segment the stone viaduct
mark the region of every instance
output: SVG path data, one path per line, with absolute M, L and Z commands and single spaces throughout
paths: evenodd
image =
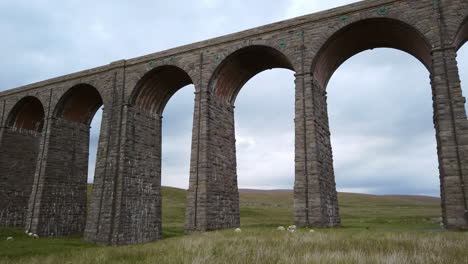
M 428 69 L 433 97 L 433 115 L 439 164 L 443 222 L 447 229 L 468 228 L 468 125 L 456 61 L 457 51 L 468 39 L 468 0 L 366 0 L 349 5 L 256 28 L 132 59 L 113 62 L 108 65 L 0 92 L 0 226 L 23 227 L 44 237 L 83 234 L 86 240 L 105 245 L 128 245 L 161 239 L 161 119 L 165 105 L 177 90 L 192 83 L 195 90 L 190 177 L 185 224 L 186 232 L 205 231 L 236 227 L 240 225 L 234 125 L 234 105 L 237 93 L 248 80 L 258 73 L 271 68 L 286 68 L 295 72 L 295 157 L 294 218 L 297 226 L 335 227 L 340 225 L 328 121 L 326 89 L 327 83 L 334 72 L 345 60 L 364 50 L 381 47 L 395 48 L 413 55 Z M 87 208 L 87 170 L 90 123 L 95 113 L 103 104 L 104 108 L 99 141 L 94 187 L 89 208 Z

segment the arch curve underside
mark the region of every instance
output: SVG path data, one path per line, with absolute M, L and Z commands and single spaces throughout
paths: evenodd
M 150 113 L 162 115 L 166 104 L 173 95 L 180 89 L 193 83 L 193 82 L 189 75 L 183 70 L 175 66 L 162 66 L 152 70 L 144 75 L 137 84 L 135 88 L 135 93 L 131 100 L 133 105 L 142 110 L 148 113 Z
M 44 122 L 44 109 L 42 104 L 36 97 L 29 96 L 22 99 L 17 103 L 8 117 L 7 126 L 12 127 L 19 129 L 41 132 L 43 128 Z
M 100 108 L 103 103 L 102 98 L 97 89 L 90 85 L 86 84 L 80 84 L 73 87 L 68 91 L 64 95 L 59 102 L 55 111 L 55 115 L 69 121 L 89 125 L 98 109 Z
M 348 59 L 356 54 L 369 49 L 380 48 L 395 48 L 411 54 L 424 64 L 429 71 L 431 71 L 431 47 L 424 37 L 415 29 L 408 25 L 399 21 L 388 19 L 370 19 L 351 24 L 340 30 L 328 39 L 319 51 L 313 64 L 312 72 L 315 79 L 325 88 L 329 80 L 338 67 Z
M 215 95 L 233 104 L 238 93 L 245 83 L 257 74 L 268 69 L 279 68 L 289 69 L 294 71 L 292 64 L 284 54 L 273 48 L 266 46 L 252 46 L 250 47 L 242 48 L 229 56 L 219 65 L 209 85 L 210 89 L 214 90 Z

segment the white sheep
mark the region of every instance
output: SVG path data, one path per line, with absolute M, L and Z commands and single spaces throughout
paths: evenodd
M 29 232 L 27 235 L 30 237 L 34 236 L 33 235 L 33 233 Z
M 241 232 L 241 229 L 240 228 L 236 228 L 234 231 L 234 232 L 239 233 Z
M 25 234 L 28 235 L 29 231 L 29 229 L 27 229 L 26 231 L 25 229 Z
M 312 229 L 309 230 L 310 233 L 314 233 L 316 231 Z
M 33 237 L 35 239 L 39 239 L 39 236 L 37 234 L 33 234 L 32 238 Z
M 7 237 L 6 239 L 7 241 L 11 241 L 14 240 L 13 237 Z
M 296 225 L 291 225 L 287 228 L 290 229 L 296 229 L 297 228 Z
M 293 233 L 295 232 L 295 229 L 289 229 L 288 227 L 288 232 Z
M 278 229 L 276 230 L 281 231 L 285 231 L 285 228 L 282 226 L 280 226 L 276 228 Z

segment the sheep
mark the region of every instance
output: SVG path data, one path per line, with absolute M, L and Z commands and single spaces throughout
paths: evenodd
M 310 233 L 314 233 L 316 231 L 312 229 L 309 230 Z
M 294 233 L 296 228 L 296 226 L 294 225 L 290 225 L 289 227 L 288 225 L 287 231 L 291 233 Z
M 25 234 L 28 235 L 29 233 L 29 229 L 27 229 L 26 231 L 25 229 Z
M 13 237 L 8 237 L 7 236 L 6 241 L 13 241 L 14 240 Z
M 29 232 L 27 235 L 30 237 L 34 236 L 33 235 L 33 233 Z
M 35 239 L 39 239 L 39 236 L 37 234 L 33 234 L 32 238 L 33 237 Z
M 234 232 L 239 233 L 241 232 L 241 229 L 240 228 L 236 228 L 234 231 Z
M 285 228 L 282 226 L 280 226 L 276 228 L 278 229 L 276 230 L 281 231 L 285 231 Z

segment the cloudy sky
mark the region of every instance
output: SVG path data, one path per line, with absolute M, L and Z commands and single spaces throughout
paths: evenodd
M 127 1 L 47 0 L 0 1 L 0 24 L 2 59 L 0 65 L 0 91 L 69 73 L 182 45 L 354 2 L 350 0 L 291 0 L 279 1 L 263 0 L 251 1 L 229 0 L 168 1 L 156 0 Z M 432 122 L 432 106 L 429 74 L 422 64 L 406 53 L 389 49 L 376 49 L 358 54 L 347 61 L 334 74 L 327 88 L 336 180 L 339 191 L 385 194 L 414 194 L 439 195 L 435 133 Z M 274 69 L 259 74 L 250 80 L 241 91 L 236 102 L 236 128 L 239 186 L 243 188 L 292 188 L 294 180 L 294 73 L 288 70 Z M 188 178 L 194 91 L 192 85 L 179 90 L 169 102 L 164 112 L 163 147 L 163 184 L 184 188 L 188 187 Z M 95 147 L 99 131 L 100 115 L 98 111 L 92 125 L 92 134 L 89 181 L 93 178 Z M 468 83 L 468 44 L 459 51 L 460 73 L 463 83 Z

